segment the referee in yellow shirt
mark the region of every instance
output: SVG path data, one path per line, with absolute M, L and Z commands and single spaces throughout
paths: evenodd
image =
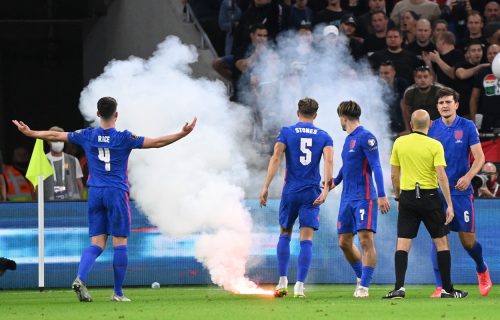
M 467 292 L 454 289 L 451 280 L 451 258 L 447 239 L 448 225 L 454 216 L 448 181 L 445 170 L 446 164 L 443 147 L 440 142 L 426 136 L 430 125 L 430 115 L 424 110 L 416 110 L 411 116 L 411 123 L 412 133 L 397 139 L 394 143 L 390 161 L 392 168 L 391 177 L 396 199 L 399 200 L 397 230 L 398 236 L 395 257 L 395 269 L 396 279 L 395 288 L 382 298 L 390 299 L 405 298 L 405 292 L 404 283 L 408 260 L 408 253 L 411 247 L 412 239 L 416 237 L 421 222 L 423 222 L 435 244 L 437 249 L 438 266 L 442 277 L 443 287 L 440 298 L 463 298 L 467 296 Z M 443 213 L 443 204 L 438 191 L 438 182 L 447 204 L 446 218 Z

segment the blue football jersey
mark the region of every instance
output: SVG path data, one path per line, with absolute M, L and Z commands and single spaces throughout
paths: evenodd
M 333 146 L 333 141 L 327 132 L 316 127 L 311 123 L 299 122 L 292 126 L 282 128 L 276 141 L 285 144 L 286 170 L 285 183 L 283 193 L 297 192 L 305 189 L 309 187 L 319 187 L 321 181 L 320 170 L 319 168 L 324 148 L 328 146 Z
M 373 134 L 361 126 L 359 126 L 346 137 L 342 152 L 342 166 L 338 177 L 342 180 L 336 181 L 337 185 L 341 181 L 343 181 L 342 199 L 347 200 L 376 199 L 377 195 L 372 176 L 372 168 L 380 165 L 378 148 L 378 144 L 377 140 Z M 384 190 L 380 190 L 379 194 L 384 194 Z
M 88 128 L 69 133 L 68 140 L 72 143 L 81 145 L 85 151 L 89 173 L 88 185 L 91 187 L 115 187 L 128 192 L 129 189 L 127 171 L 128 159 L 132 149 L 142 148 L 144 141 L 144 137 L 139 137 L 126 130 L 124 131 L 118 131 L 114 128 L 104 129 L 100 128 Z
M 446 171 L 449 180 L 450 190 L 452 195 L 468 195 L 474 193 L 471 185 L 466 191 L 461 191 L 454 188 L 458 180 L 468 172 L 470 168 L 469 162 L 470 158 L 470 147 L 476 144 L 480 143 L 478 132 L 473 122 L 458 116 L 449 127 L 440 118 L 432 122 L 432 125 L 428 132 L 428 136 L 441 142 L 443 146 L 445 154 L 445 159 L 447 164 Z

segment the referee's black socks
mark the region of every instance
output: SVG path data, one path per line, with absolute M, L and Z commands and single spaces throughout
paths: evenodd
M 405 274 L 407 269 L 408 259 L 408 251 L 399 250 L 395 252 L 395 267 L 396 279 L 395 290 L 397 290 L 404 286 L 405 278 Z
M 450 292 L 454 289 L 451 283 L 451 258 L 450 251 L 448 250 L 444 250 L 442 251 L 438 251 L 437 254 L 437 258 L 438 266 L 441 276 L 443 288 L 446 292 Z

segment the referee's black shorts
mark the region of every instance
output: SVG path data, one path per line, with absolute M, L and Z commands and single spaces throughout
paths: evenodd
M 443 203 L 437 189 L 420 189 L 420 199 L 416 198 L 415 190 L 408 191 L 404 190 L 401 191 L 399 202 L 399 211 L 397 229 L 398 237 L 412 239 L 416 237 L 418 233 L 420 222 L 423 222 L 432 239 L 443 237 L 449 233 L 448 226 L 444 225 L 446 220 L 443 207 Z

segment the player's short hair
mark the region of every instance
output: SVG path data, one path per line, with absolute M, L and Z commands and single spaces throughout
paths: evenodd
M 339 105 L 337 109 L 337 112 L 339 116 L 344 116 L 352 120 L 356 120 L 360 118 L 361 112 L 361 107 L 354 101 L 350 100 L 348 101 L 342 101 Z
M 115 99 L 111 97 L 104 97 L 100 98 L 97 104 L 97 107 L 100 117 L 106 120 L 111 118 L 115 113 L 117 108 L 117 103 Z
M 459 100 L 459 93 L 453 89 L 448 87 L 444 87 L 444 88 L 439 89 L 437 95 L 438 95 L 438 99 L 445 97 L 452 96 L 455 102 L 458 102 Z
M 317 112 L 319 105 L 317 101 L 311 98 L 305 97 L 307 98 L 300 99 L 298 103 L 298 112 L 303 115 L 306 116 L 310 117 L 314 116 Z

